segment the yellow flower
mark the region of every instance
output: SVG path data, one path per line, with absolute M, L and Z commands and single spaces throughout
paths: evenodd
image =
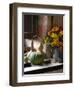
M 60 45 L 59 39 L 53 39 L 53 42 L 52 40 L 51 45 L 52 47 L 57 46 L 59 47 Z
M 50 42 L 47 37 L 45 40 L 46 43 L 48 40 L 53 48 L 55 46 L 62 47 L 63 45 L 63 41 L 61 41 L 63 37 L 62 38 L 63 34 L 63 30 L 60 26 L 56 25 L 52 27 L 51 30 L 49 30 L 47 34 L 49 35 L 47 36 L 50 36 L 51 41 L 50 39 Z M 59 40 L 60 40 L 60 41 L 59 42 Z
M 50 36 L 55 39 L 59 38 L 57 34 L 56 33 L 52 33 Z
M 63 31 L 60 31 L 60 35 L 63 35 Z
M 59 30 L 59 26 L 55 25 L 57 26 L 55 26 L 50 30 L 53 32 L 58 32 Z
M 58 35 L 60 37 L 64 36 L 63 35 L 63 31 L 60 31 Z

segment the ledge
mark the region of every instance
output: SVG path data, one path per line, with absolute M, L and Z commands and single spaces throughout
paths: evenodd
M 24 74 L 34 74 L 47 73 L 55 72 L 59 73 L 61 69 L 63 72 L 63 63 L 53 63 L 51 64 L 47 64 L 42 66 L 36 65 L 31 66 L 27 67 L 24 68 Z

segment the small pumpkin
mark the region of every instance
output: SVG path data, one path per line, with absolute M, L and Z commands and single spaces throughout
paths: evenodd
M 39 65 L 43 64 L 44 58 L 45 57 L 41 54 L 36 52 L 30 52 L 28 56 L 27 56 L 31 63 L 35 65 Z

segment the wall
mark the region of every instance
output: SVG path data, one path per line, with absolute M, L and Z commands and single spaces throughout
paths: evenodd
M 53 25 L 55 25 L 55 24 L 60 26 L 63 27 L 63 16 L 54 16 L 53 19 Z
M 74 82 L 70 84 L 65 84 L 51 85 L 34 86 L 18 87 L 13 87 L 9 86 L 8 81 L 9 83 L 9 3 L 12 3 L 14 0 L 0 0 L 0 90 L 40 90 L 38 89 L 45 90 L 60 90 L 58 89 L 63 90 L 73 90 L 74 88 Z M 22 2 L 27 3 L 25 2 L 29 3 L 27 2 L 32 3 L 51 4 L 55 5 L 53 4 L 60 5 L 72 5 L 74 10 L 74 0 L 15 0 L 15 1 L 16 2 Z M 73 20 L 74 22 L 74 17 Z M 74 13 L 73 14 L 74 16 Z M 73 67 L 74 69 L 74 66 Z

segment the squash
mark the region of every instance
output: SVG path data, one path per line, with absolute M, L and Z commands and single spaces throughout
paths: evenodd
M 31 63 L 35 65 L 42 65 L 44 60 L 44 58 L 43 54 L 39 53 L 34 51 L 35 52 L 30 51 L 27 56 Z

